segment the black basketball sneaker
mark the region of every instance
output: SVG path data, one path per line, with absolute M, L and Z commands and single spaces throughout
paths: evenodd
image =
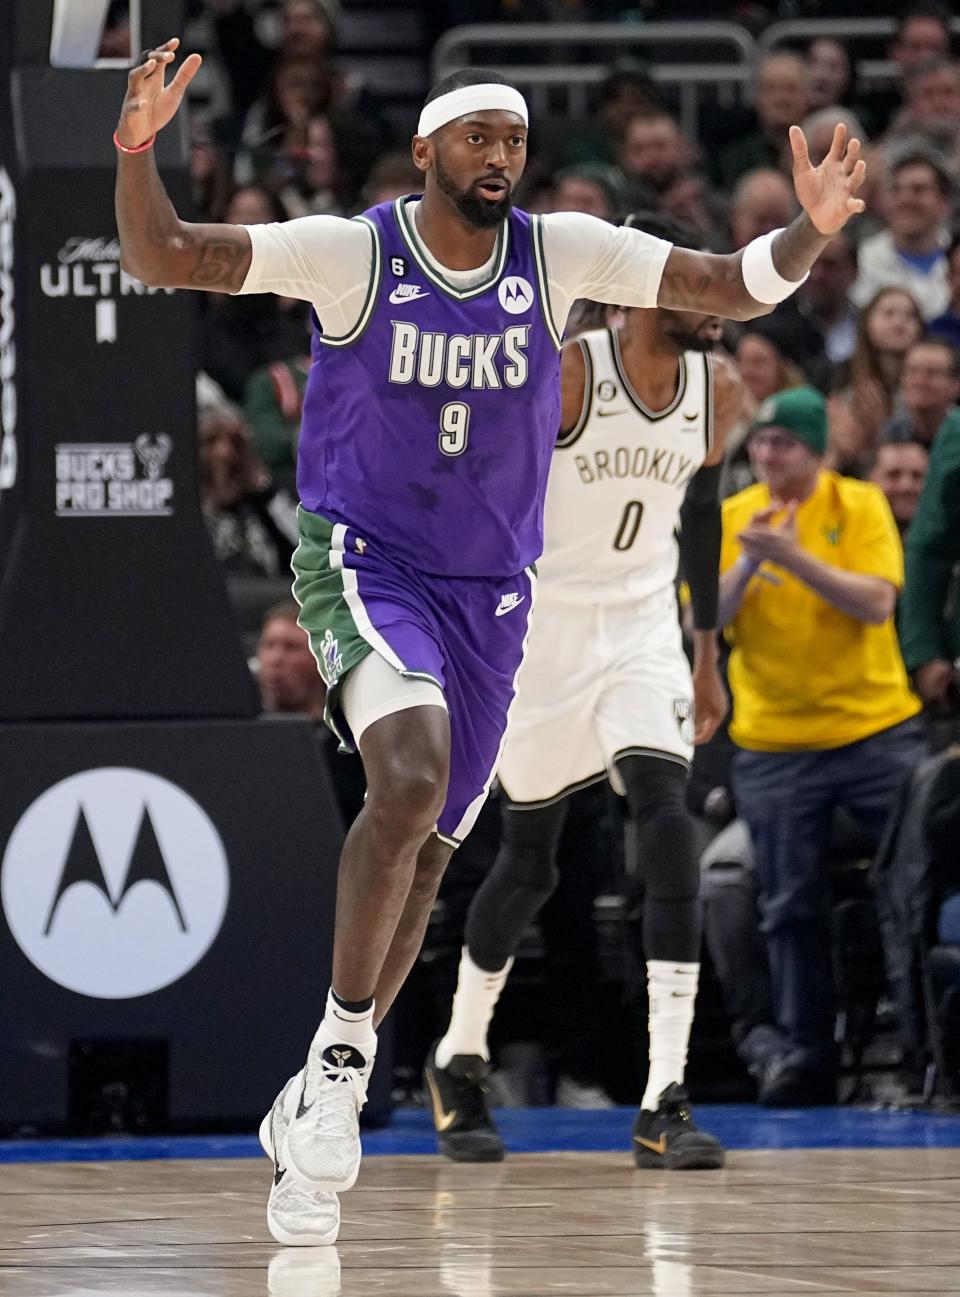
M 698 1129 L 690 1113 L 688 1094 L 679 1084 L 673 1083 L 661 1093 L 656 1111 L 640 1110 L 633 1124 L 633 1146 L 636 1164 L 640 1168 L 681 1170 L 686 1169 L 716 1169 L 723 1166 L 725 1154 L 723 1147 L 716 1138 Z
M 480 1056 L 455 1054 L 446 1068 L 438 1068 L 435 1057 L 436 1041 L 428 1054 L 424 1067 L 424 1102 L 431 1115 L 437 1134 L 440 1151 L 452 1160 L 459 1162 L 499 1162 L 504 1159 L 505 1149 L 488 1109 L 486 1080 L 489 1073 L 489 1063 Z

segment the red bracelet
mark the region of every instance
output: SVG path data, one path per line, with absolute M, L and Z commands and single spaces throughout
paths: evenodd
M 126 154 L 135 154 L 143 152 L 152 146 L 156 139 L 156 132 L 153 133 L 150 138 L 140 145 L 132 148 L 125 145 L 120 141 L 116 129 L 113 134 L 113 141 L 117 149 Z

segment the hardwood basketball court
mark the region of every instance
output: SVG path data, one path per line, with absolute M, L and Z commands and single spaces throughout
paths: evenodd
M 95 1294 L 179 1297 L 526 1297 L 555 1294 L 573 1297 L 696 1297 L 705 1294 L 751 1297 L 832 1297 L 836 1294 L 960 1294 L 960 1159 L 955 1148 L 792 1148 L 733 1150 L 721 1172 L 669 1173 L 636 1171 L 627 1152 L 556 1152 L 513 1155 L 501 1166 L 457 1166 L 431 1155 L 368 1157 L 356 1188 L 344 1197 L 342 1234 L 336 1249 L 283 1249 L 269 1240 L 263 1213 L 271 1173 L 265 1158 L 232 1157 L 141 1161 L 10 1162 L 0 1165 L 0 1293 L 5 1297 L 91 1297 Z M 821 1112 L 785 1115 L 815 1135 Z M 947 1119 L 932 1143 L 956 1140 L 958 1121 Z M 15 1156 L 16 1145 L 5 1145 L 4 1158 Z

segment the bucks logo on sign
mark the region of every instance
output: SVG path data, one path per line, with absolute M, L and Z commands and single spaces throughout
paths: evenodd
M 0 895 L 9 928 L 25 957 L 49 979 L 72 991 L 95 998 L 122 999 L 149 994 L 177 981 L 199 961 L 217 938 L 226 912 L 230 880 L 224 848 L 215 826 L 195 800 L 172 782 L 139 769 L 106 767 L 75 774 L 47 789 L 22 815 L 8 841 L 0 876 Z

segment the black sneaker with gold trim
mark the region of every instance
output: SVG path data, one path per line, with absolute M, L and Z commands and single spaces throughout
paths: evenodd
M 698 1129 L 690 1113 L 688 1094 L 678 1083 L 672 1083 L 661 1093 L 656 1111 L 640 1110 L 633 1124 L 633 1146 L 636 1164 L 639 1168 L 680 1170 L 689 1169 L 717 1169 L 724 1165 L 725 1150 L 716 1138 Z
M 455 1055 L 446 1068 L 438 1068 L 435 1057 L 436 1041 L 431 1048 L 424 1066 L 424 1103 L 432 1118 L 437 1134 L 440 1151 L 452 1160 L 459 1162 L 500 1162 L 505 1158 L 505 1148 L 488 1110 L 486 1081 L 490 1064 L 480 1056 Z

